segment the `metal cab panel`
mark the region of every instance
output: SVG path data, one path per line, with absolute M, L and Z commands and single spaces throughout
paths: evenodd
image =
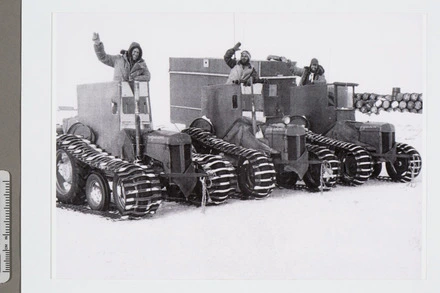
M 329 105 L 329 101 L 327 93 L 327 84 L 314 84 L 316 85 L 311 85 L 292 87 L 290 99 L 290 114 L 293 115 L 305 116 L 310 123 L 310 128 L 313 132 L 322 133 L 328 130 L 336 121 L 336 115 L 335 106 Z
M 228 129 L 234 121 L 241 117 L 242 117 L 242 110 L 243 104 L 240 86 L 231 84 L 229 85 L 221 84 L 223 85 L 216 85 L 204 87 L 202 93 L 202 110 L 201 114 L 207 116 L 215 126 L 215 130 L 218 137 L 222 138 L 226 133 Z
M 106 83 L 100 83 L 79 85 L 77 86 L 78 108 L 78 120 L 82 123 L 90 127 L 95 134 L 96 140 L 96 144 L 110 153 L 118 153 L 115 142 L 117 138 L 120 128 L 120 118 L 119 113 L 113 113 L 112 108 L 113 103 L 120 103 L 120 82 L 108 82 Z
M 130 128 L 134 129 L 134 94 L 127 82 L 114 82 L 83 84 L 77 86 L 78 112 L 78 120 L 82 123 L 90 127 L 95 134 L 96 138 L 96 144 L 107 151 L 115 154 L 119 153 L 117 146 L 114 142 L 117 141 L 118 135 L 121 130 L 125 128 Z M 139 91 L 141 98 L 144 102 L 143 106 L 145 111 L 139 115 L 142 122 L 141 124 L 143 129 L 150 127 L 151 120 L 148 85 L 148 82 L 139 82 Z

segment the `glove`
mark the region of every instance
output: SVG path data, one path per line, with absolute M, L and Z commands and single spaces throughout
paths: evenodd
M 239 42 L 233 47 L 234 51 L 239 51 L 240 49 L 241 43 Z
M 96 46 L 97 45 L 101 42 L 100 41 L 99 33 L 95 33 L 94 31 L 92 38 L 92 42 L 93 40 Z
M 241 83 L 242 83 L 246 86 L 251 86 L 252 85 L 250 79 L 246 80 L 243 80 L 242 78 Z

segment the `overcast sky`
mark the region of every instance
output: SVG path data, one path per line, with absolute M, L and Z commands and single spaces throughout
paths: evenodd
M 98 32 L 108 54 L 118 54 L 121 49 L 127 49 L 132 41 L 139 42 L 143 49 L 143 55 L 152 75 L 150 86 L 155 121 L 155 125 L 169 121 L 169 57 L 203 57 L 222 58 L 226 50 L 231 47 L 239 40 L 242 44 L 242 48 L 250 51 L 254 60 L 264 60 L 269 54 L 282 55 L 298 62 L 298 66 L 307 66 L 311 58 L 316 57 L 325 68 L 328 82 L 340 81 L 360 83 L 357 92 L 372 92 L 390 95 L 393 87 L 400 87 L 403 92 L 424 92 L 424 19 L 422 14 L 348 14 L 340 13 L 336 14 L 252 13 L 174 13 L 137 14 L 55 13 L 53 19 L 53 94 L 58 106 L 67 105 L 76 106 L 76 84 L 111 81 L 114 69 L 98 62 L 93 49 L 92 34 Z

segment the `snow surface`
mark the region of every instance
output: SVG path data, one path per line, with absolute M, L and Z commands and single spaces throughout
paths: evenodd
M 164 203 L 153 217 L 132 221 L 115 221 L 98 216 L 62 209 L 56 209 L 55 230 L 55 266 L 56 278 L 67 279 L 110 279 L 129 280 L 210 279 L 419 279 L 423 277 L 424 221 L 425 204 L 423 170 L 415 182 L 415 186 L 405 183 L 371 180 L 359 187 L 338 186 L 329 192 L 311 193 L 306 190 L 277 189 L 265 200 L 245 201 L 234 199 L 220 206 L 208 206 L 203 214 L 202 208 L 174 203 Z M 385 113 L 369 116 L 357 112 L 357 120 L 390 122 L 396 126 L 396 140 L 414 146 L 425 157 L 423 115 L 410 113 Z

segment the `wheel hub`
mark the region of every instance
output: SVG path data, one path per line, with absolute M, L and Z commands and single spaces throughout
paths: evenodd
M 102 200 L 103 194 L 102 190 L 98 182 L 94 181 L 91 187 L 90 194 L 90 199 L 97 205 L 99 205 L 100 204 Z
M 248 160 L 247 160 L 243 162 L 243 170 L 245 174 L 246 182 L 248 186 L 253 186 L 254 184 L 254 175 L 252 171 L 252 167 L 250 165 Z
M 344 170 L 347 175 L 352 176 L 356 173 L 357 167 L 356 160 L 354 157 L 350 156 L 349 156 L 345 158 L 344 158 L 343 162 Z
M 120 182 L 118 182 L 117 186 L 116 184 L 116 189 L 115 191 L 117 196 L 116 197 L 121 206 L 125 206 L 126 199 L 125 197 L 125 193 L 124 193 Z
M 67 155 L 64 152 L 59 159 L 60 159 L 57 163 L 57 171 L 63 180 L 62 182 L 58 182 L 59 187 L 63 189 L 64 192 L 69 192 L 72 186 L 72 166 L 70 160 Z

